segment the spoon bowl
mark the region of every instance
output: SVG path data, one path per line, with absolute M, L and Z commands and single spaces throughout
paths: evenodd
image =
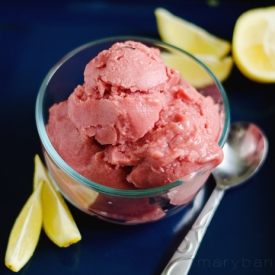
M 266 158 L 268 150 L 268 142 L 263 132 L 254 124 L 245 122 L 239 122 L 231 125 L 227 141 L 223 147 L 224 157 L 222 163 L 213 170 L 212 173 L 216 181 L 216 186 L 200 214 L 180 245 L 170 260 L 163 272 L 162 275 L 186 275 L 188 272 L 191 266 L 203 237 L 212 218 L 224 194 L 226 189 L 236 186 L 246 181 L 250 178 L 257 172 L 264 162 Z
M 231 125 L 228 137 L 223 149 L 224 153 L 224 157 L 223 162 L 212 171 L 212 174 L 216 181 L 217 186 L 222 189 L 232 187 L 243 183 L 257 172 L 265 160 L 268 150 L 268 142 L 262 131 L 255 124 L 244 122 L 238 122 Z

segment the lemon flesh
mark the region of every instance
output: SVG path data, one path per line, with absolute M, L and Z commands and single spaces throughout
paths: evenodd
M 40 198 L 42 187 L 42 183 L 40 183 L 24 205 L 20 213 L 15 222 L 10 234 L 7 248 L 5 258 L 5 265 L 10 269 L 15 272 L 19 271 L 28 261 L 32 256 L 38 242 L 42 226 L 42 207 Z
M 182 77 L 186 80 L 193 86 L 196 88 L 202 88 L 206 86 L 210 85 L 214 83 L 213 79 L 206 69 L 197 62 L 192 58 L 186 55 L 187 56 L 163 52 L 161 55 L 167 65 L 179 71 Z M 216 77 L 220 81 L 224 81 L 229 75 L 231 71 L 233 64 L 232 57 L 228 56 L 221 59 L 211 55 L 196 55 L 197 58 L 205 64 Z
M 165 9 L 161 8 L 157 8 L 155 11 L 155 15 L 159 34 L 162 40 L 165 42 L 187 51 L 192 54 L 213 55 L 217 57 L 222 57 L 229 53 L 231 47 L 229 42 L 225 40 L 219 38 L 211 34 L 198 26 L 187 21 L 181 18 L 174 15 Z
M 65 201 L 59 191 L 55 187 L 51 181 L 49 177 L 46 168 L 37 154 L 35 157 L 35 166 L 34 181 L 33 185 L 35 189 L 39 184 L 39 182 L 43 182 L 42 198 L 43 218 L 43 227 L 47 235 L 54 243 L 60 247 L 66 247 L 81 240 L 81 235 L 74 220 L 70 211 Z
M 233 36 L 232 46 L 233 58 L 240 71 L 247 77 L 252 80 L 265 83 L 275 82 L 275 6 L 271 7 L 253 9 L 246 12 L 241 15 L 236 22 L 234 29 Z

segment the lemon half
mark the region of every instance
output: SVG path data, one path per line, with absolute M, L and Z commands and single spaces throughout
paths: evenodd
M 270 7 L 253 9 L 242 14 L 236 22 L 233 34 L 232 50 L 233 54 L 233 58 L 240 71 L 247 77 L 252 80 L 265 83 L 275 82 L 275 6 Z

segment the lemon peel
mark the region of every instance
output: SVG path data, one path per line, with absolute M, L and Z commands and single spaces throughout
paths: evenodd
M 60 247 L 66 247 L 77 242 L 81 240 L 81 235 L 79 231 L 71 213 L 65 201 L 60 193 L 53 184 L 49 177 L 46 168 L 37 154 L 35 157 L 35 161 L 34 188 L 42 181 L 43 183 L 42 197 L 43 219 L 43 228 L 48 237 L 57 245 Z
M 194 24 L 174 15 L 167 10 L 163 8 L 158 8 L 154 10 L 159 34 L 162 40 L 165 42 L 187 51 L 192 54 L 196 54 L 213 55 L 217 57 L 222 57 L 228 54 L 231 48 L 231 46 L 229 42 L 225 40 L 211 34 L 202 28 Z
M 163 52 L 161 55 L 167 65 L 179 71 L 182 77 L 186 80 L 193 86 L 196 88 L 201 88 L 213 84 L 213 80 L 209 73 L 192 58 L 188 56 L 180 55 L 175 55 L 177 54 Z M 233 60 L 231 56 L 224 57 L 223 60 L 211 55 L 196 55 L 197 58 L 210 69 L 217 78 L 221 82 L 225 80 L 229 75 L 232 69 L 233 65 Z
M 9 237 L 5 258 L 5 265 L 10 269 L 15 272 L 19 271 L 29 260 L 32 256 L 37 245 L 39 238 L 42 226 L 42 207 L 40 198 L 42 190 L 43 184 L 41 181 L 37 186 L 36 190 L 32 194 L 27 201 L 20 212 L 14 224 Z
M 232 49 L 233 58 L 235 63 L 241 72 L 248 78 L 254 81 L 264 83 L 275 83 L 275 6 L 251 9 L 245 12 L 237 19 L 233 32 Z

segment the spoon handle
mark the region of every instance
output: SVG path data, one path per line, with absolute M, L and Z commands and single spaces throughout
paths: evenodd
M 188 272 L 191 266 L 203 237 L 212 218 L 224 194 L 224 190 L 222 190 L 216 187 L 209 198 L 202 211 L 199 215 L 192 227 L 172 257 L 164 270 L 161 275 L 186 275 Z

